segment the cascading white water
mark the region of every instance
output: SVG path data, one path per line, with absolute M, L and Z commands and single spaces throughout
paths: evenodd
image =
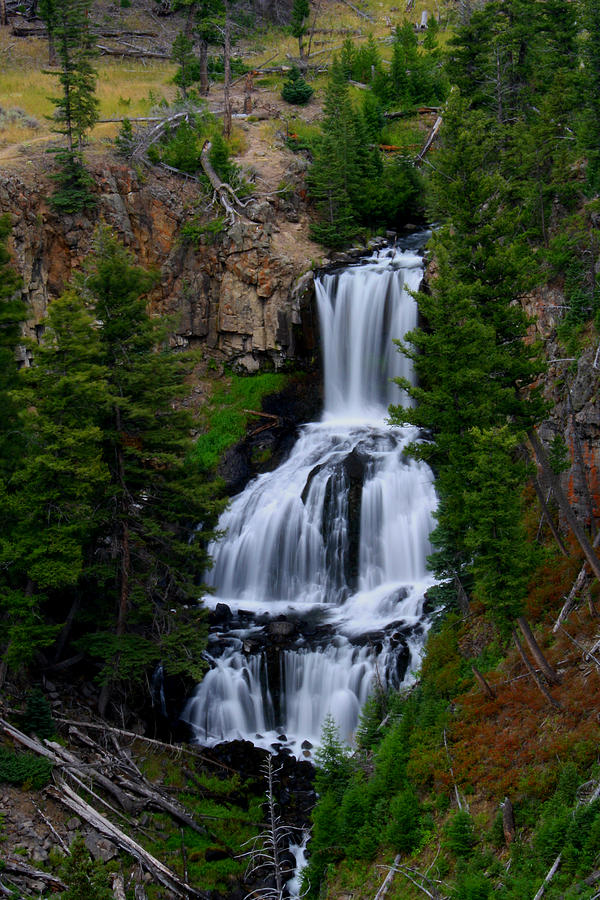
M 325 400 L 322 422 L 306 425 L 289 458 L 275 471 L 258 477 L 233 501 L 218 523 L 226 537 L 209 547 L 215 565 L 205 578 L 216 592 L 203 600 L 213 609 L 224 603 L 233 615 L 226 628 L 212 634 L 209 650 L 212 667 L 182 713 L 204 746 L 244 737 L 263 747 L 282 743 L 299 755 L 318 742 L 325 717 L 332 714 L 344 739 L 351 740 L 360 710 L 376 679 L 397 685 L 414 666 L 422 644 L 424 592 L 432 580 L 425 569 L 435 496 L 429 468 L 405 456 L 404 447 L 418 436 L 414 429 L 386 425 L 388 404 L 403 402 L 400 390 L 391 380 L 397 376 L 411 377 L 410 365 L 392 343 L 416 325 L 417 306 L 410 292 L 417 289 L 422 276 L 422 258 L 414 251 L 393 249 L 342 271 L 323 276 L 316 284 L 324 358 Z

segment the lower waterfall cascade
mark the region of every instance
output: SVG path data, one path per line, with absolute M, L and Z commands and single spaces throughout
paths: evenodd
M 351 743 L 363 704 L 376 683 L 398 686 L 408 681 L 418 664 L 427 624 L 423 596 L 433 580 L 425 567 L 436 499 L 430 468 L 404 454 L 405 447 L 419 437 L 416 428 L 387 425 L 388 404 L 405 402 L 393 377 L 411 378 L 411 364 L 392 343 L 417 325 L 417 305 L 412 293 L 418 289 L 423 273 L 422 249 L 427 233 L 406 237 L 400 246 L 386 248 L 354 265 L 322 275 L 315 283 L 324 361 L 324 409 L 321 421 L 304 425 L 289 458 L 274 471 L 256 477 L 230 504 L 218 523 L 225 536 L 208 548 L 215 564 L 204 579 L 215 591 L 202 599 L 220 623 L 211 629 L 207 657 L 211 667 L 181 713 L 199 744 L 207 746 L 243 738 L 258 746 L 308 757 L 319 742 L 325 717 L 332 715 L 342 739 Z

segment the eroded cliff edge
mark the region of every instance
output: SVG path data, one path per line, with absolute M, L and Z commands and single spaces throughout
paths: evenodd
M 263 365 L 278 368 L 289 361 L 302 365 L 313 357 L 317 345 L 313 318 L 311 261 L 322 258 L 322 251 L 308 239 L 303 221 L 290 221 L 284 210 L 263 201 L 257 211 L 258 224 L 242 220 L 213 236 L 208 234 L 195 243 L 182 238 L 181 227 L 194 216 L 199 202 L 197 184 L 162 171 L 137 170 L 106 160 L 91 165 L 99 202 L 91 213 L 59 216 L 48 207 L 49 182 L 34 171 L 7 172 L 0 176 L 0 213 L 10 213 L 13 223 L 11 242 L 15 263 L 23 281 L 23 296 L 31 311 L 26 328 L 27 336 L 35 340 L 41 335 L 41 324 L 49 302 L 58 297 L 91 249 L 95 230 L 100 222 L 110 226 L 142 265 L 157 269 L 161 275 L 149 300 L 152 312 L 172 316 L 174 345 L 204 347 L 209 355 L 252 373 Z

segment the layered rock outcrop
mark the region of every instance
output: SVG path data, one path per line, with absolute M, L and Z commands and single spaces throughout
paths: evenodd
M 195 243 L 182 240 L 181 228 L 199 209 L 199 185 L 164 172 L 137 172 L 124 165 L 104 162 L 90 165 L 97 187 L 98 204 L 92 213 L 59 216 L 50 209 L 46 198 L 52 187 L 32 171 L 0 176 L 0 213 L 9 212 L 14 224 L 11 239 L 15 262 L 23 278 L 23 295 L 31 311 L 27 326 L 28 336 L 37 338 L 49 302 L 60 293 L 91 251 L 95 228 L 101 221 L 112 227 L 141 264 L 159 269 L 160 278 L 149 300 L 153 312 L 173 316 L 173 342 L 182 346 L 202 343 L 209 353 L 249 371 L 256 371 L 266 360 L 278 367 L 288 360 L 303 362 L 314 353 L 316 343 L 312 315 L 312 276 L 309 270 L 312 246 L 303 235 L 301 225 L 285 221 L 285 235 L 275 222 L 276 210 L 262 202 L 261 224 L 242 221 L 214 236 L 208 233 Z

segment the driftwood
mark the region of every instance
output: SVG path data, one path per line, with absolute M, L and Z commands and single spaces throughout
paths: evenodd
M 244 207 L 250 202 L 250 198 L 242 203 L 233 188 L 227 182 L 222 182 L 211 164 L 209 156 L 211 146 L 211 142 L 207 140 L 204 144 L 201 153 L 200 160 L 202 168 L 208 178 L 210 183 L 214 190 L 215 194 L 226 213 L 227 221 L 229 225 L 233 224 L 237 217 L 242 217 L 251 222 L 253 221 L 244 213 Z
M 513 806 L 509 798 L 506 796 L 502 804 L 501 803 L 503 830 L 506 844 L 508 846 L 514 841 L 516 834 Z
M 46 789 L 47 793 L 59 802 L 71 810 L 124 851 L 130 854 L 162 884 L 179 897 L 186 898 L 200 898 L 200 900 L 208 900 L 208 896 L 187 884 L 166 866 L 148 852 L 135 841 L 83 800 L 63 781 L 58 778 L 56 787 L 50 787 Z
M 591 650 L 587 650 L 574 638 L 565 629 L 561 624 L 560 629 L 565 635 L 582 653 L 584 661 L 592 661 L 600 671 L 600 661 L 594 654 L 595 645 Z

